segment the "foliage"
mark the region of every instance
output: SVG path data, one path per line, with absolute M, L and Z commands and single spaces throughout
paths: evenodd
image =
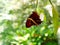
M 59 16 L 57 11 L 55 10 L 58 8 L 53 7 L 49 1 L 49 0 L 48 1 L 46 0 L 46 3 L 45 0 L 38 0 L 38 4 L 34 2 L 37 0 L 29 0 L 28 2 L 24 2 L 21 0 L 15 0 L 14 3 L 13 3 L 9 1 L 10 2 L 6 1 L 8 2 L 6 3 L 4 7 L 4 5 L 0 7 L 0 8 L 3 7 L 3 9 L 0 9 L 4 11 L 1 11 L 0 15 L 2 15 L 0 17 L 3 17 L 0 19 L 1 21 L 0 22 L 0 26 L 4 27 L 2 33 L 1 31 L 0 35 L 3 35 L 0 37 L 3 41 L 3 44 L 1 45 L 53 45 L 54 42 L 54 45 L 58 45 L 57 37 L 55 35 L 57 32 L 59 22 L 58 24 L 59 20 L 58 22 L 59 19 L 58 16 Z M 29 28 L 26 28 L 25 24 L 26 22 L 26 20 L 28 17 L 32 12 L 33 11 L 35 11 L 36 10 L 40 16 L 41 12 L 42 13 L 44 14 L 44 18 L 43 22 L 39 25 L 37 26 L 33 26 Z M 48 4 L 52 6 L 52 16 L 54 17 L 51 17 L 49 11 L 45 8 Z M 54 2 L 55 5 L 56 1 L 53 0 L 52 3 Z M 15 6 L 13 8 L 9 6 L 12 6 L 10 5 Z M 3 1 L 2 3 L 4 4 Z M 35 6 L 38 5 L 37 7 Z M 7 15 L 7 19 L 6 17 Z M 21 3 L 22 2 L 24 3 Z M 18 5 L 19 4 L 21 5 Z M 2 28 L 1 29 L 2 31 Z

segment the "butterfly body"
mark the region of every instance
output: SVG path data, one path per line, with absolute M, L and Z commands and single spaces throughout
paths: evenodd
M 42 21 L 41 20 L 39 17 L 40 16 L 36 13 L 38 12 L 33 12 L 28 18 L 26 22 L 26 27 L 28 28 L 32 26 L 33 25 L 37 25 L 41 24 Z

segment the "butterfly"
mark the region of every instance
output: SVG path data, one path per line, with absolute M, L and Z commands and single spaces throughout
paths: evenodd
M 42 23 L 41 19 L 40 19 L 38 14 L 36 13 L 38 12 L 33 11 L 31 15 L 27 18 L 26 25 L 27 28 L 31 27 L 32 25 L 36 25 L 36 26 Z

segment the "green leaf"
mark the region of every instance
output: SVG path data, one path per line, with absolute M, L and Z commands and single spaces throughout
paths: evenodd
M 59 23 L 58 19 L 59 21 L 59 17 L 57 9 L 52 3 L 51 0 L 49 0 L 50 4 L 51 2 L 52 8 L 53 20 L 54 31 L 54 35 L 56 35 L 58 29 Z
M 59 23 L 58 18 L 58 13 L 56 8 L 54 7 L 52 7 L 53 19 L 54 30 L 54 34 L 58 33 L 57 32 Z

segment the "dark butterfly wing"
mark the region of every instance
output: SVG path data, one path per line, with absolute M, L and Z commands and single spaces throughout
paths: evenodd
M 27 19 L 26 23 L 26 27 L 31 27 L 33 25 L 37 25 L 41 24 L 42 21 L 41 20 L 39 17 L 40 16 L 36 13 L 38 12 L 34 12 L 27 18 L 31 18 L 29 19 Z M 33 20 L 30 20 L 31 19 Z
M 38 14 L 36 13 L 38 12 L 34 12 L 28 17 L 34 19 L 39 18 Z
M 38 12 L 33 12 L 30 16 L 29 18 L 32 18 L 38 25 L 41 24 L 42 21 L 41 20 L 39 17 L 40 16 L 36 13 Z
M 26 23 L 26 27 L 28 28 L 32 26 L 33 24 L 33 22 L 32 21 L 28 19 Z

